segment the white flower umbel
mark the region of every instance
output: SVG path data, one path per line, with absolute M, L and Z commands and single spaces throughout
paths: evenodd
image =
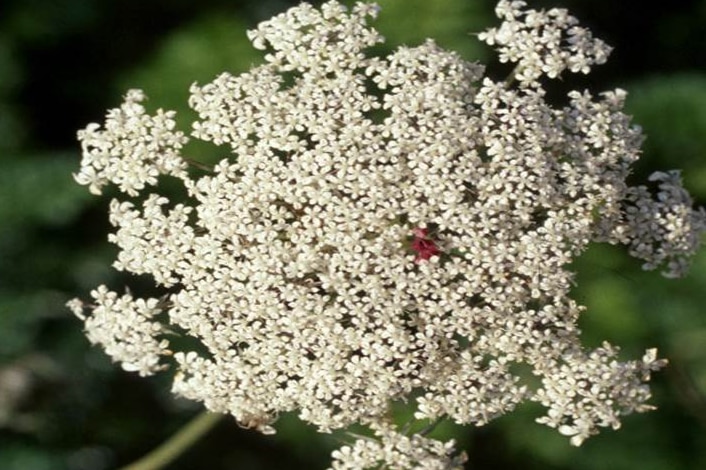
M 371 424 L 375 438 L 364 436 L 359 436 L 352 445 L 344 446 L 332 453 L 333 461 L 329 470 L 362 470 L 374 468 L 383 468 L 393 470 L 462 470 L 466 457 L 464 453 L 456 455 L 455 442 L 452 440 L 445 443 L 416 434 L 409 436 L 403 434 L 387 423 L 382 421 Z
M 103 130 L 97 123 L 90 124 L 83 130 L 79 131 L 78 137 L 82 144 L 83 156 L 79 173 L 73 176 L 79 184 L 88 185 L 91 193 L 99 195 L 103 186 L 112 183 L 118 185 L 120 190 L 134 197 L 148 185 L 156 185 L 159 174 L 166 174 L 186 178 L 186 163 L 179 155 L 179 150 L 188 140 L 181 131 L 175 131 L 174 111 L 160 111 L 154 116 L 145 115 L 145 109 L 140 103 L 147 98 L 141 90 L 131 90 L 126 94 L 124 104 L 118 109 L 109 111 Z
M 137 372 L 142 376 L 148 376 L 166 368 L 160 364 L 161 356 L 170 355 L 169 344 L 165 339 L 157 339 L 164 331 L 164 325 L 152 319 L 162 311 L 158 299 L 133 299 L 132 295 L 126 294 L 121 296 L 108 290 L 106 286 L 101 285 L 90 293 L 95 303 L 87 305 L 76 299 L 70 301 L 68 305 L 75 314 L 84 320 L 88 339 L 93 344 L 100 345 L 108 355 L 121 364 L 126 371 Z M 91 315 L 85 318 L 83 311 L 87 308 L 91 310 Z
M 480 36 L 498 48 L 501 60 L 515 62 L 514 80 L 496 81 L 484 75 L 484 68 L 443 50 L 430 40 L 420 46 L 400 48 L 387 57 L 370 57 L 365 50 L 383 40 L 366 22 L 378 9 L 361 3 L 350 10 L 331 0 L 318 10 L 305 3 L 261 24 L 248 34 L 255 47 L 266 51 L 265 63 L 237 76 L 225 73 L 208 84 L 192 85 L 190 103 L 199 116 L 191 136 L 220 145 L 227 156 L 206 177 L 190 174 L 180 153 L 187 138 L 174 128 L 173 112 L 145 113 L 142 92 L 130 91 L 121 108 L 110 111 L 104 125 L 92 124 L 78 134 L 85 152 L 77 180 L 95 193 L 111 182 L 134 200 L 115 200 L 110 204 L 111 241 L 119 246 L 116 269 L 150 275 L 164 292 L 163 299 L 136 300 L 98 288 L 93 308 L 73 300 L 71 306 L 85 321 L 87 336 L 126 368 L 148 375 L 168 365 L 177 368 L 172 391 L 218 412 L 231 414 L 243 425 L 271 433 L 278 414 L 293 410 L 324 433 L 357 423 L 369 426 L 374 434 L 336 452 L 333 469 L 364 468 L 382 463 L 392 468 L 456 468 L 463 459 L 446 445 L 396 429 L 387 419 L 392 401 L 416 400 L 416 418 L 480 425 L 508 412 L 525 399 L 539 402 L 549 410 L 539 421 L 557 429 L 577 445 L 602 427 L 618 428 L 622 415 L 647 409 L 649 373 L 664 365 L 650 349 L 641 361 L 618 362 L 616 348 L 608 344 L 591 351 L 581 346 L 577 321 L 584 308 L 568 297 L 574 276 L 567 266 L 593 242 L 622 243 L 649 268 L 665 265 L 667 276 L 683 275 L 705 229 L 706 214 L 695 210 L 676 173 L 655 173 L 656 197 L 645 187 L 629 187 L 624 181 L 639 154 L 642 135 L 622 111 L 625 91 L 603 92 L 597 100 L 588 91 L 570 92 L 563 107 L 548 105 L 540 78 L 583 71 L 605 60 L 609 50 L 563 10 L 525 11 L 523 2 L 499 2 L 498 12 L 504 23 Z M 161 174 L 182 180 L 189 197 L 175 205 L 159 193 L 144 194 L 146 187 L 158 184 Z M 202 347 L 170 353 L 165 340 L 167 331 L 196 339 Z M 526 364 L 541 384 L 536 390 L 514 373 L 516 364 Z
M 601 64 L 606 62 L 611 50 L 602 40 L 594 38 L 589 30 L 580 26 L 578 20 L 564 9 L 554 8 L 547 11 L 538 11 L 525 8 L 527 3 L 523 1 L 499 0 L 495 11 L 498 17 L 505 21 L 497 28 L 492 28 L 480 34 L 479 39 L 497 48 L 501 63 L 511 62 L 517 64 L 516 79 L 525 84 L 536 84 L 536 80 L 544 75 L 550 78 L 556 78 L 566 70 L 576 73 L 588 74 L 594 64 Z

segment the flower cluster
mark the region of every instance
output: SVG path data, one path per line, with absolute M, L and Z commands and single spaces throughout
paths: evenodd
M 158 299 L 135 299 L 128 293 L 120 297 L 105 286 L 101 285 L 91 292 L 95 304 L 91 306 L 91 315 L 87 317 L 83 316 L 84 306 L 80 300 L 74 299 L 68 303 L 68 307 L 80 318 L 85 321 L 87 337 L 91 343 L 101 345 L 106 353 L 121 364 L 125 370 L 137 372 L 142 376 L 148 376 L 166 368 L 160 364 L 161 356 L 170 354 L 168 339 L 157 340 L 156 337 L 164 333 L 164 325 L 152 319 L 161 312 Z
M 543 75 L 553 79 L 566 70 L 576 73 L 589 74 L 592 65 L 605 63 L 611 51 L 610 47 L 601 40 L 594 38 L 589 30 L 580 26 L 578 20 L 565 9 L 554 8 L 548 11 L 525 10 L 526 2 L 519 0 L 500 0 L 495 10 L 498 17 L 504 20 L 498 28 L 492 28 L 480 34 L 479 39 L 491 45 L 497 46 L 499 58 L 502 63 L 510 62 L 516 64 L 516 79 L 526 84 L 532 84 Z
M 444 443 L 426 437 L 420 434 L 414 434 L 410 436 L 403 435 L 384 423 L 374 423 L 370 426 L 374 431 L 375 438 L 360 435 L 353 444 L 344 446 L 332 454 L 333 459 L 331 470 L 352 470 L 374 468 L 384 468 L 392 470 L 460 470 L 467 458 L 465 454 L 456 455 L 455 444 L 453 440 Z
M 186 163 L 178 153 L 187 140 L 182 131 L 175 131 L 174 111 L 160 111 L 154 116 L 147 115 L 144 108 L 140 103 L 147 98 L 141 90 L 130 90 L 126 95 L 124 104 L 118 109 L 109 111 L 104 131 L 97 122 L 90 124 L 78 134 L 83 150 L 80 172 L 74 176 L 79 184 L 88 185 L 91 193 L 100 195 L 102 187 L 110 183 L 118 185 L 119 189 L 131 196 L 135 196 L 148 185 L 156 185 L 159 174 L 166 174 L 186 178 Z
M 447 446 L 420 435 L 407 436 L 388 419 L 392 401 L 415 400 L 416 418 L 482 425 L 529 399 L 545 405 L 548 414 L 537 420 L 557 429 L 577 445 L 604 426 L 618 428 L 622 415 L 647 409 L 649 373 L 664 365 L 650 349 L 641 360 L 620 362 L 611 344 L 589 351 L 581 345 L 577 321 L 584 308 L 569 297 L 573 276 L 567 265 L 592 242 L 622 243 L 649 268 L 666 265 L 668 275 L 683 275 L 706 227 L 706 213 L 695 210 L 676 173 L 655 173 L 656 196 L 646 187 L 629 187 L 624 181 L 640 151 L 641 133 L 621 111 L 626 92 L 571 92 L 560 108 L 547 103 L 540 77 L 555 77 L 564 71 L 583 72 L 606 59 L 608 49 L 562 10 L 526 11 L 523 2 L 500 1 L 497 12 L 505 22 L 479 37 L 498 48 L 501 60 L 517 63 L 514 80 L 496 81 L 484 75 L 483 67 L 442 49 L 430 40 L 418 47 L 402 47 L 385 57 L 372 57 L 364 51 L 383 40 L 366 22 L 378 9 L 361 3 L 350 10 L 333 0 L 317 9 L 305 3 L 265 22 L 247 34 L 255 47 L 266 50 L 264 63 L 239 76 L 224 73 L 208 84 L 191 86 L 190 106 L 200 115 L 190 136 L 221 146 L 229 154 L 206 175 L 192 176 L 180 151 L 188 138 L 175 129 L 172 111 L 146 115 L 141 91 L 129 92 L 122 107 L 109 112 L 104 125 L 92 124 L 79 134 L 85 154 L 76 180 L 95 192 L 110 182 L 133 200 L 115 200 L 110 204 L 111 241 L 120 248 L 115 269 L 152 276 L 165 293 L 161 299 L 135 300 L 98 288 L 92 305 L 72 300 L 71 307 L 84 320 L 88 337 L 129 370 L 148 375 L 168 365 L 176 369 L 173 393 L 204 403 L 209 410 L 231 414 L 243 425 L 271 433 L 279 412 L 293 411 L 325 433 L 357 423 L 369 426 L 374 434 L 336 452 L 333 468 L 360 469 L 383 462 L 393 468 L 456 468 L 463 459 Z M 178 204 L 148 189 L 162 175 L 178 178 L 189 196 Z M 167 332 L 194 338 L 201 347 L 171 351 Z M 516 364 L 527 364 L 538 383 L 516 374 Z
M 690 259 L 696 252 L 700 244 L 706 218 L 706 213 L 702 207 L 699 211 L 692 211 L 692 201 L 687 191 L 683 188 L 679 171 L 674 170 L 669 172 L 655 172 L 648 178 L 652 182 L 658 182 L 658 190 L 655 198 L 651 197 L 649 190 L 644 186 L 630 188 L 626 198 L 624 214 L 625 219 L 624 223 L 615 225 L 611 233 L 614 240 L 624 241 L 628 246 L 631 255 L 645 261 L 644 269 L 655 269 L 665 264 L 665 270 L 661 273 L 666 277 L 680 277 L 688 270 Z

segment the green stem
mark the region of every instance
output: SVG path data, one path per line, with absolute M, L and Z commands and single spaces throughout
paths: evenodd
M 185 158 L 187 164 L 196 168 L 200 169 L 209 173 L 213 173 L 214 172 L 213 168 L 209 166 L 195 160 L 187 158 Z
M 504 83 L 506 89 L 509 89 L 513 84 L 516 80 L 516 76 L 519 71 L 520 67 L 518 64 L 512 71 L 506 79 Z
M 193 419 L 176 433 L 164 442 L 158 447 L 137 461 L 122 468 L 119 470 L 156 470 L 161 469 L 176 459 L 217 423 L 223 415 L 204 411 Z

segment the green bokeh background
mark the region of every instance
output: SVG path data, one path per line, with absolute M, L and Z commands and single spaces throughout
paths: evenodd
M 116 106 L 127 87 L 145 88 L 152 106 L 176 109 L 188 126 L 187 87 L 194 81 L 206 82 L 222 71 L 243 72 L 261 58 L 249 45 L 243 31 L 295 3 L 283 0 L 201 0 L 5 0 L 0 3 L 0 470 L 109 470 L 131 462 L 161 442 L 198 413 L 198 406 L 171 398 L 168 378 L 141 379 L 117 369 L 101 351 L 88 345 L 79 323 L 63 306 L 66 300 L 104 282 L 117 289 L 131 280 L 110 270 L 115 249 L 107 243 L 107 199 L 93 198 L 71 180 L 81 158 L 74 133 L 89 122 L 101 120 L 107 108 Z M 639 356 L 646 347 L 657 346 L 671 365 L 653 381 L 655 412 L 627 417 L 620 432 L 606 431 L 576 449 L 557 433 L 533 422 L 539 410 L 529 405 L 480 429 L 440 426 L 438 436 L 454 436 L 470 455 L 468 469 L 689 470 L 706 467 L 706 249 L 697 257 L 690 277 L 675 282 L 644 271 L 618 247 L 596 246 L 575 263 L 578 279 L 575 297 L 589 308 L 582 320 L 586 345 L 598 345 L 604 338 L 622 346 L 626 358 Z M 682 168 L 686 184 L 701 205 L 706 205 L 706 0 L 671 1 L 650 7 L 643 3 L 599 0 L 530 1 L 535 7 L 566 6 L 615 48 L 610 62 L 588 77 L 567 77 L 557 87 L 586 87 L 596 92 L 619 86 L 629 91 L 628 110 L 647 133 L 643 159 L 635 170 L 635 182 L 655 170 Z M 291 416 L 281 417 L 277 436 L 261 436 L 226 420 L 169 468 L 176 470 L 324 469 L 337 437 L 320 436 Z M 387 47 L 418 43 L 428 36 L 472 59 L 488 60 L 491 54 L 470 35 L 494 23 L 491 0 L 380 0 L 383 11 L 375 26 L 387 37 Z M 195 147 L 190 149 L 208 159 L 212 149 Z

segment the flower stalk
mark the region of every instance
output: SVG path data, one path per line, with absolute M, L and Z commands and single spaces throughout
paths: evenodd
M 196 442 L 212 429 L 225 415 L 204 411 L 198 415 L 164 442 L 142 458 L 118 470 L 157 470 L 164 469 L 192 446 Z

